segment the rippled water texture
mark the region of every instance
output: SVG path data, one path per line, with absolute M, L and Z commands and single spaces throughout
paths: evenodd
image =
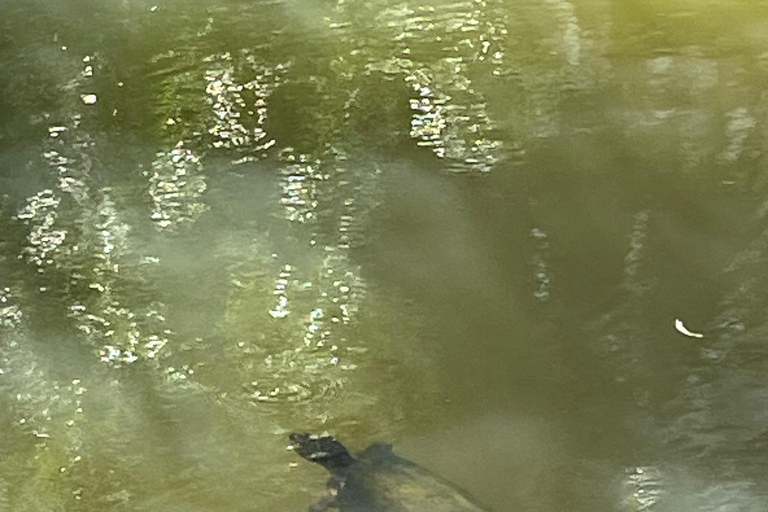
M 768 3 L 764 1 L 477 0 L 409 2 L 385 1 L 9 0 L 0 3 L 0 482 L 0 512 L 87 511 L 304 511 L 325 494 L 325 472 L 286 449 L 289 431 L 330 432 L 357 451 L 375 440 L 394 443 L 396 451 L 464 487 L 494 511 L 761 512 L 768 510 L 768 100 Z

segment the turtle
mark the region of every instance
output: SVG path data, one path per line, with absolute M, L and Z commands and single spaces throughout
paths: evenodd
M 320 464 L 332 474 L 328 484 L 330 495 L 309 507 L 309 512 L 489 512 L 469 493 L 413 462 L 394 454 L 391 444 L 375 443 L 353 456 L 341 442 L 329 435 L 318 436 L 305 433 L 293 433 L 288 436 L 295 451 L 306 460 Z

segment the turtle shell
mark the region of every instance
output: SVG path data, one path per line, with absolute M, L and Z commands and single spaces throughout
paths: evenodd
M 311 512 L 489 512 L 465 491 L 413 462 L 396 455 L 388 444 L 375 443 L 353 457 L 339 441 L 330 436 L 312 436 L 308 434 L 291 434 L 290 438 L 296 452 L 306 459 L 320 464 L 331 472 L 329 484 L 331 495 L 309 508 Z

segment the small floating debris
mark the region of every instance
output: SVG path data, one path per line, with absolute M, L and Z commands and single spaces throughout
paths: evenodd
M 81 95 L 81 100 L 82 100 L 84 104 L 88 105 L 92 105 L 96 103 L 98 99 L 96 94 L 85 94 Z
M 679 332 L 686 336 L 696 338 L 703 338 L 703 334 L 689 331 L 680 319 L 675 319 L 675 329 Z

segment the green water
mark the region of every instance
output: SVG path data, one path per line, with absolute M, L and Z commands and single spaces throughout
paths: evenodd
M 494 511 L 763 512 L 768 509 L 768 219 L 768 2 L 762 1 L 473 0 L 416 2 L 286 1 L 0 0 L 0 466 L 0 512 L 119 511 L 303 511 L 326 494 L 324 473 L 287 449 L 289 431 L 331 432 L 356 451 L 375 441 L 392 442 L 396 451 L 462 486 Z M 701 338 L 674 329 L 677 319 Z

